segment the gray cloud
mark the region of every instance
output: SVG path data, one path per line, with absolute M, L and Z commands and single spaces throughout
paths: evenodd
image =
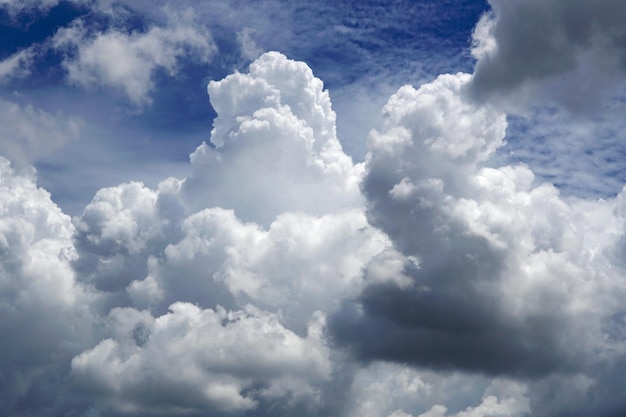
M 0 414 L 53 415 L 56 409 L 73 398 L 63 398 L 70 390 L 65 366 L 72 357 L 92 342 L 93 317 L 89 306 L 90 294 L 75 283 L 71 262 L 76 256 L 71 239 L 73 228 L 68 217 L 52 202 L 48 193 L 36 186 L 33 175 L 15 173 L 6 159 L 0 157 L 0 311 L 2 317 L 0 332 L 4 341 L 0 350 L 0 385 L 1 389 Z
M 383 360 L 407 363 L 428 369 L 465 371 L 494 375 L 539 379 L 552 375 L 596 374 L 589 355 L 595 349 L 611 349 L 590 339 L 589 334 L 603 334 L 596 321 L 614 313 L 616 299 L 602 309 L 597 302 L 606 295 L 601 287 L 607 284 L 617 291 L 617 276 L 603 270 L 603 264 L 619 243 L 621 215 L 616 212 L 601 220 L 602 206 L 566 204 L 552 185 L 535 185 L 533 173 L 523 166 L 508 166 L 496 169 L 482 166 L 502 143 L 506 123 L 503 115 L 488 105 L 475 104 L 467 95 L 470 78 L 461 74 L 442 77 L 417 89 L 403 86 L 385 107 L 385 131 L 372 133 L 362 190 L 367 198 L 367 220 L 387 233 L 404 262 L 392 282 L 372 283 L 331 317 L 328 326 L 337 345 L 346 347 L 362 362 Z M 604 275 L 592 284 L 586 280 L 589 274 Z M 367 269 L 379 269 L 375 261 Z M 578 218 L 584 212 L 593 217 Z
M 480 96 L 514 95 L 517 99 L 532 96 L 559 102 L 572 109 L 588 108 L 596 105 L 608 94 L 614 94 L 616 82 L 623 82 L 626 65 L 626 35 L 623 29 L 623 23 L 626 18 L 626 8 L 620 0 L 589 1 L 585 0 L 570 1 L 554 0 L 547 1 L 535 0 L 516 2 L 492 0 L 492 13 L 483 18 L 476 27 L 474 36 L 475 46 L 473 53 L 478 60 L 475 70 L 473 89 Z

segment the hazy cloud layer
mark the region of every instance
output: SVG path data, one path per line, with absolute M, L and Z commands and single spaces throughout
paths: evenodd
M 30 105 L 24 106 L 8 101 L 0 100 L 0 122 L 4 128 L 0 134 L 0 153 L 5 157 L 11 160 L 13 166 L 19 169 L 30 169 L 30 165 L 40 158 L 45 156 L 68 142 L 79 138 L 82 123 L 80 119 L 59 114 L 55 115 L 34 108 Z

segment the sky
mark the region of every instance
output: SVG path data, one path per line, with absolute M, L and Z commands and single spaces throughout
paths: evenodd
M 210 0 L 0 0 L 0 415 L 102 417 L 140 416 L 281 417 L 616 417 L 626 415 L 626 177 L 626 121 L 626 4 L 620 0 L 368 0 L 364 1 Z

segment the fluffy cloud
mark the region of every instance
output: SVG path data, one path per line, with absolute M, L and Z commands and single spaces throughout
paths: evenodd
M 368 367 L 359 369 L 354 380 L 351 399 L 354 403 L 351 415 L 369 417 L 381 416 L 392 417 L 449 417 L 526 416 L 530 411 L 530 398 L 527 385 L 516 381 L 498 378 L 491 379 L 484 376 L 461 373 L 442 373 L 412 368 L 405 365 L 379 362 Z
M 74 219 L 77 257 L 73 262 L 78 281 L 99 293 L 93 309 L 106 317 L 107 327 L 99 332 L 101 341 L 72 360 L 72 375 L 98 407 L 129 413 L 188 412 L 210 409 L 217 413 L 265 412 L 323 415 L 339 405 L 330 399 L 347 390 L 334 388 L 338 368 L 325 337 L 325 313 L 338 307 L 342 298 L 355 296 L 364 285 L 363 268 L 390 244 L 386 236 L 367 223 L 358 186 L 363 170 L 344 154 L 335 134 L 335 115 L 322 84 L 305 64 L 294 62 L 277 53 L 269 53 L 251 65 L 250 74 L 234 74 L 208 88 L 218 114 L 209 145 L 203 143 L 191 156 L 192 176 L 183 180 L 165 179 L 155 191 L 140 183 L 129 183 L 100 190 L 79 218 Z M 231 177 L 238 178 L 238 188 L 259 187 L 233 196 Z
M 208 91 L 217 115 L 209 140 L 191 153 L 191 175 L 184 179 L 167 178 L 154 189 L 135 181 L 100 190 L 72 223 L 27 174 L 16 174 L 5 159 L 0 160 L 0 308 L 4 316 L 0 334 L 12 342 L 1 347 L 0 412 L 11 415 L 153 415 L 166 414 L 437 417 L 621 415 L 626 407 L 619 389 L 624 384 L 624 226 L 626 191 L 611 199 L 597 201 L 563 197 L 554 185 L 540 182 L 526 165 L 496 165 L 493 160 L 505 147 L 506 115 L 491 104 L 474 100 L 485 63 L 503 49 L 497 18 L 483 20 L 476 30 L 478 73 L 445 75 L 419 88 L 401 87 L 383 108 L 384 126 L 370 135 L 366 163 L 357 165 L 341 150 L 329 94 L 307 65 L 276 53 L 263 54 L 244 72 L 209 83 Z M 77 22 L 55 35 L 56 46 L 67 53 L 65 67 L 74 83 L 120 88 L 136 103 L 145 103 L 160 70 L 173 75 L 181 60 L 193 51 L 208 60 L 213 44 L 191 21 L 183 19 L 139 33 L 127 33 L 115 28 L 93 34 Z M 7 106 L 42 132 L 59 122 L 36 110 Z M 118 55 L 125 65 L 109 58 Z
M 358 207 L 363 203 L 358 186 L 362 173 L 362 165 L 353 165 L 352 160 L 344 153 L 336 136 L 335 118 L 328 93 L 306 64 L 289 60 L 284 55 L 274 52 L 263 55 L 251 65 L 248 74 L 235 73 L 220 81 L 210 83 L 208 89 L 212 104 L 218 114 L 211 135 L 211 143 L 200 145 L 191 156 L 193 175 L 185 181 L 182 191 L 195 209 L 217 205 L 234 210 L 238 217 L 267 226 L 279 214 L 286 211 L 299 211 L 317 215 L 344 208 Z
M 37 187 L 32 176 L 14 173 L 7 159 L 0 157 L 0 313 L 2 317 L 0 332 L 5 342 L 0 349 L 0 378 L 2 389 L 0 404 L 0 414 L 13 414 L 17 411 L 24 414 L 39 414 L 54 408 L 67 381 L 65 362 L 91 342 L 92 315 L 87 307 L 90 295 L 76 285 L 71 264 L 76 255 L 72 243 L 73 228 L 69 218 L 51 201 L 50 196 L 46 191 Z
M 170 308 L 170 313 L 154 318 L 148 313 L 130 309 L 113 309 L 109 315 L 112 337 L 102 341 L 92 349 L 84 352 L 72 360 L 72 373 L 84 389 L 123 413 L 173 414 L 228 413 L 252 410 L 259 404 L 256 398 L 267 399 L 282 397 L 289 393 L 294 404 L 300 401 L 315 402 L 317 394 L 315 384 L 330 378 L 328 350 L 321 338 L 321 322 L 319 317 L 311 323 L 306 337 L 302 338 L 282 326 L 276 316 L 250 306 L 238 311 L 201 309 L 189 303 L 175 303 Z
M 92 86 L 110 87 L 121 90 L 136 104 L 150 103 L 149 95 L 154 87 L 155 78 L 160 72 L 175 77 L 180 62 L 184 57 L 192 56 L 200 62 L 208 62 L 215 49 L 210 35 L 205 28 L 196 24 L 190 11 L 180 14 L 172 15 L 166 27 L 151 26 L 146 32 L 129 32 L 119 29 L 111 28 L 101 32 L 91 33 L 80 18 L 68 27 L 60 29 L 55 35 L 52 41 L 53 47 L 67 54 L 63 64 L 68 74 L 68 80 L 75 84 L 87 87 Z
M 541 381 L 553 374 L 601 381 L 614 379 L 598 370 L 622 356 L 621 338 L 607 338 L 606 323 L 621 313 L 620 254 L 624 220 L 620 209 L 623 195 L 612 201 L 563 200 L 553 185 L 535 183 L 533 173 L 525 166 L 484 167 L 485 160 L 502 144 L 506 125 L 504 115 L 487 106 L 474 103 L 467 91 L 469 75 L 443 76 L 417 90 L 403 86 L 385 107 L 386 123 L 383 133 L 372 132 L 363 186 L 369 222 L 387 233 L 403 260 L 397 279 L 368 285 L 356 299 L 348 301 L 329 321 L 334 339 L 363 361 L 389 360 L 437 370 L 462 370 L 496 375 L 519 376 Z M 506 406 L 486 396 L 484 405 L 467 411 L 465 415 L 484 415 L 483 409 L 501 407 L 501 415 L 516 415 Z M 539 398 L 547 385 L 558 390 L 557 385 L 543 382 L 529 390 L 529 397 Z M 593 391 L 581 388 L 582 396 L 589 401 Z

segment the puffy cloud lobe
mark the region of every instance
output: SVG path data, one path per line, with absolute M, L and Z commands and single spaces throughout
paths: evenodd
M 130 183 L 100 190 L 84 211 L 82 216 L 75 220 L 76 229 L 75 242 L 81 256 L 74 265 L 81 274 L 81 280 L 88 282 L 97 289 L 109 292 L 123 290 L 133 280 L 145 276 L 147 260 L 150 254 L 161 252 L 169 242 L 177 238 L 177 228 L 184 211 L 177 199 L 176 194 L 181 186 L 178 180 L 171 179 L 163 182 L 156 192 L 139 183 Z
M 528 386 L 524 383 L 500 378 L 491 379 L 483 375 L 475 375 L 464 373 L 443 373 L 420 369 L 411 368 L 406 365 L 380 362 L 358 370 L 354 381 L 351 400 L 354 404 L 351 415 L 369 417 L 379 416 L 396 417 L 432 417 L 525 416 L 530 412 L 530 398 Z
M 300 211 L 317 215 L 344 208 L 359 207 L 362 203 L 358 187 L 363 167 L 353 165 L 351 160 L 342 150 L 335 132 L 335 114 L 331 107 L 330 99 L 321 82 L 304 63 L 289 60 L 281 54 L 272 52 L 263 55 L 251 65 L 249 74 L 233 74 L 218 82 L 211 82 L 208 88 L 212 104 L 218 114 L 211 135 L 211 145 L 202 143 L 191 156 L 193 175 L 185 181 L 183 189 L 186 198 L 196 210 L 217 205 L 234 210 L 238 217 L 267 226 L 279 214 L 285 211 Z
M 581 359 L 591 351 L 616 349 L 612 341 L 605 345 L 598 323 L 620 309 L 617 294 L 622 292 L 617 274 L 607 269 L 607 261 L 622 232 L 622 216 L 610 212 L 610 204 L 567 205 L 560 197 L 557 189 L 547 184 L 535 186 L 533 173 L 525 167 L 482 168 L 483 161 L 502 143 L 506 124 L 503 114 L 474 102 L 466 96 L 467 76 L 443 76 L 417 91 L 404 86 L 385 108 L 387 115 L 386 131 L 372 133 L 363 190 L 367 198 L 369 222 L 388 233 L 396 249 L 405 257 L 399 280 L 375 283 L 365 288 L 355 302 L 346 302 L 341 310 L 330 319 L 331 332 L 338 343 L 347 346 L 360 360 L 391 360 L 436 369 L 459 369 L 495 374 L 541 377 L 555 372 L 594 371 Z M 581 220 L 580 214 L 587 211 L 596 215 Z M 410 104 L 404 104 L 402 97 L 412 97 Z M 608 208 L 605 219 L 599 217 Z
M 329 379 L 328 349 L 321 338 L 322 319 L 318 316 L 310 323 L 307 336 L 302 338 L 282 326 L 276 316 L 251 306 L 235 311 L 203 309 L 187 303 L 175 303 L 167 314 L 154 318 L 148 313 L 126 308 L 113 309 L 109 315 L 113 337 L 102 341 L 92 349 L 84 352 L 72 360 L 72 372 L 79 384 L 120 412 L 177 415 L 181 413 L 190 414 L 237 412 L 254 409 L 257 404 L 256 398 L 274 398 L 292 393 L 292 401 L 315 401 L 316 383 Z
M 51 201 L 49 193 L 37 187 L 32 174 L 15 174 L 7 159 L 0 157 L 0 313 L 2 317 L 0 333 L 4 342 L 0 348 L 0 384 L 2 391 L 0 402 L 0 414 L 13 414 L 17 408 L 28 414 L 36 414 L 53 409 L 60 400 L 59 393 L 67 383 L 62 361 L 68 361 L 72 356 L 90 343 L 91 313 L 87 307 L 88 294 L 75 284 L 71 261 L 76 256 L 71 240 L 73 228 L 69 218 Z
M 623 30 L 623 22 L 626 18 L 626 8 L 623 2 L 616 0 L 591 1 L 533 0 L 514 2 L 491 0 L 490 5 L 494 11 L 483 17 L 475 28 L 473 53 L 477 60 L 473 88 L 479 96 L 485 96 L 512 93 L 555 100 L 571 108 L 585 108 L 603 93 L 614 93 L 615 81 L 624 80 L 626 35 Z
M 446 406 L 436 405 L 426 412 L 419 415 L 418 417 L 486 417 L 490 416 L 499 417 L 521 417 L 527 415 L 531 411 L 529 401 L 526 395 L 526 389 L 524 385 L 512 382 L 500 380 L 495 380 L 487 390 L 480 404 L 476 406 L 471 406 L 464 410 L 454 414 L 448 414 Z
M 178 242 L 165 247 L 163 259 L 149 262 L 149 274 L 145 280 L 133 282 L 127 290 L 138 304 L 163 308 L 176 300 L 186 300 L 210 307 L 249 301 L 269 310 L 282 312 L 285 322 L 293 329 L 302 331 L 316 310 L 328 311 L 337 306 L 340 299 L 355 294 L 362 285 L 361 272 L 368 260 L 388 244 L 385 236 L 368 226 L 362 212 L 354 210 L 316 217 L 295 213 L 286 213 L 278 217 L 266 232 L 253 223 L 243 223 L 234 216 L 233 212 L 218 208 L 204 210 L 187 218 L 181 226 L 184 237 Z
M 68 74 L 68 80 L 75 84 L 87 87 L 95 85 L 120 89 L 136 104 L 150 103 L 149 93 L 154 89 L 154 79 L 159 71 L 175 77 L 180 60 L 191 55 L 200 62 L 209 62 L 215 48 L 210 35 L 205 29 L 194 22 L 190 11 L 177 15 L 172 15 L 169 24 L 164 27 L 153 26 L 144 33 L 135 32 L 127 33 L 121 30 L 111 29 L 93 34 L 88 31 L 81 19 L 77 20 L 69 27 L 60 29 L 55 35 L 52 41 L 53 47 L 66 53 L 63 64 Z
M 231 293 L 271 308 L 287 308 L 300 324 L 306 323 L 314 310 L 327 308 L 359 280 L 363 264 L 387 244 L 386 238 L 368 225 L 359 206 L 361 201 L 358 184 L 361 172 L 342 151 L 335 135 L 334 116 L 328 95 L 306 65 L 288 60 L 278 53 L 265 55 L 252 65 L 250 75 L 236 74 L 210 87 L 219 115 L 211 138 L 224 144 L 215 150 L 203 144 L 192 155 L 193 176 L 182 181 L 172 179 L 164 181 L 155 192 L 138 183 L 129 183 L 99 191 L 76 222 L 76 242 L 80 255 L 76 265 L 82 280 L 103 291 L 117 293 L 128 286 L 128 293 L 138 306 L 152 306 L 163 312 L 173 302 L 183 300 L 196 302 L 205 307 L 232 306 Z M 247 113 L 276 112 L 268 103 L 278 107 L 287 119 L 261 133 L 253 131 L 242 141 L 233 138 L 233 130 L 242 131 L 250 120 L 237 114 L 245 109 Z M 259 186 L 257 190 L 233 193 L 229 180 L 240 175 L 236 190 L 243 190 L 251 184 Z M 267 232 L 256 224 L 241 222 L 248 215 L 266 222 Z M 286 250 L 293 264 L 288 270 L 282 267 Z M 225 210 L 237 198 L 233 211 Z M 266 154 L 273 161 L 258 161 Z M 274 150 L 286 153 L 277 159 Z M 310 201 L 320 202 L 320 206 L 309 205 Z M 301 155 L 294 162 L 291 153 Z M 259 172 L 262 167 L 275 172 Z M 204 206 L 213 207 L 195 212 Z

